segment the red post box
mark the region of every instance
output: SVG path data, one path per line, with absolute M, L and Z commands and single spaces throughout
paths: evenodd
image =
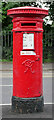
M 26 112 L 32 112 L 37 110 L 38 112 L 39 110 L 42 111 L 43 109 L 44 102 L 43 99 L 43 89 L 42 72 L 42 47 L 43 31 L 43 19 L 47 14 L 48 16 L 48 10 L 43 9 L 39 8 L 26 6 L 27 7 L 19 7 L 11 9 L 7 11 L 7 15 L 8 15 L 13 18 L 12 22 L 13 22 L 13 54 L 13 89 L 12 106 L 13 108 L 18 110 L 20 113 L 20 111 L 25 113 Z

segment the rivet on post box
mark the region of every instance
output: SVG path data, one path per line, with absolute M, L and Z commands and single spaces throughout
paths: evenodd
M 43 91 L 43 87 L 42 70 L 42 47 L 43 31 L 43 18 L 48 15 L 48 10 L 43 9 L 34 7 L 27 6 L 25 7 L 19 7 L 11 9 L 7 11 L 7 15 L 8 15 L 13 18 L 12 22 L 13 22 L 13 54 L 13 89 L 12 104 L 12 108 L 13 110 L 17 110 L 21 113 L 25 113 L 39 111 L 43 111 L 44 102 Z

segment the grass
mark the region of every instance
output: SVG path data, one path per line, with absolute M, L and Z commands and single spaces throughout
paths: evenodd
M 44 59 L 43 63 L 54 63 L 54 60 L 52 59 L 47 58 L 49 59 Z M 0 62 L 13 62 L 13 60 L 5 59 L 0 59 Z
M 44 59 L 44 63 L 54 63 L 54 60 L 52 59 L 47 58 L 49 59 Z
M 14 62 L 12 60 L 6 59 L 0 59 L 0 62 Z

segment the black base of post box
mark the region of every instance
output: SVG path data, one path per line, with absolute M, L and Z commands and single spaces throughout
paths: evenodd
M 43 111 L 44 105 L 44 101 L 43 96 L 39 97 L 31 98 L 20 98 L 13 96 L 12 97 L 12 111 L 14 111 L 20 113 L 33 113 L 37 111 L 38 113 L 39 111 L 42 112 Z

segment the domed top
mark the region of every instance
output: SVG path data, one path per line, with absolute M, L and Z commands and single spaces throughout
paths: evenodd
M 18 7 L 7 10 L 7 15 L 10 15 L 10 17 L 14 17 L 15 15 L 19 16 L 23 17 L 22 16 L 26 17 L 27 16 L 28 18 L 29 14 L 31 16 L 36 15 L 34 16 L 38 15 L 43 17 L 41 18 L 43 18 L 48 15 L 48 10 L 47 10 L 40 8 L 29 6 L 25 6 L 23 7 Z

